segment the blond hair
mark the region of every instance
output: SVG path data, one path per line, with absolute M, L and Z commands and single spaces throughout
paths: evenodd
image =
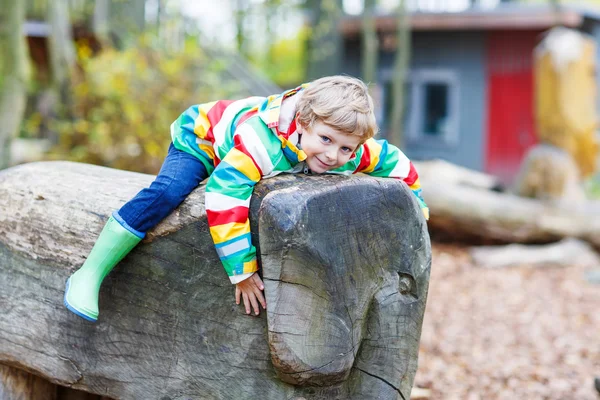
M 305 128 L 310 128 L 315 122 L 319 121 L 347 134 L 360 137 L 362 143 L 375 135 L 378 129 L 374 113 L 374 104 L 367 87 L 361 80 L 348 76 L 329 76 L 312 81 L 304 91 L 297 104 L 298 122 Z

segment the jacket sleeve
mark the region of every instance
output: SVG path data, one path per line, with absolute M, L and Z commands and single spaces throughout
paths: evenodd
M 421 186 L 418 174 L 413 164 L 400 149 L 384 140 L 376 140 L 372 138 L 365 142 L 358 167 L 356 171 L 379 177 L 389 177 L 403 180 L 409 187 L 415 196 L 426 219 L 429 219 L 429 209 L 422 197 L 421 190 Z
M 235 134 L 234 139 L 234 146 L 216 167 L 207 182 L 205 203 L 209 228 L 219 257 L 232 283 L 237 283 L 251 276 L 258 268 L 256 257 L 256 250 L 251 241 L 251 235 L 249 219 L 249 206 L 254 186 L 264 175 L 271 172 L 272 166 L 264 157 L 265 151 L 260 141 L 255 140 L 256 135 L 252 133 L 252 128 L 243 124 L 241 130 L 246 130 L 244 134 Z
M 214 102 L 191 106 L 178 117 L 171 125 L 171 136 L 174 147 L 178 149 L 194 155 L 199 158 L 204 165 L 209 174 L 213 172 L 215 155 L 212 142 L 212 126 L 208 116 L 209 111 L 214 108 L 222 102 Z

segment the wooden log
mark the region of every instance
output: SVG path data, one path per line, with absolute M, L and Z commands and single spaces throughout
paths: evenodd
M 268 306 L 259 318 L 245 315 L 242 306 L 234 305 L 233 288 L 221 266 L 208 231 L 202 184 L 106 277 L 100 293 L 100 318 L 94 325 L 68 312 L 61 303 L 66 277 L 82 264 L 110 213 L 152 181 L 152 176 L 69 162 L 48 162 L 21 165 L 0 173 L 0 293 L 0 363 L 16 359 L 21 366 L 58 384 L 117 399 L 182 399 L 186 398 L 235 399 L 386 399 L 409 398 L 417 365 L 418 346 L 427 293 L 431 256 L 427 227 L 415 200 L 403 182 L 360 176 L 350 177 L 285 175 L 263 181 L 256 186 L 251 204 L 253 242 L 258 246 Z
M 424 197 L 430 208 L 429 228 L 432 234 L 441 234 L 457 239 L 479 242 L 518 243 L 549 243 L 568 237 L 578 238 L 587 242 L 600 249 L 600 202 L 587 201 L 579 202 L 551 202 L 521 197 L 508 193 L 485 190 L 446 182 L 432 177 L 422 180 Z
M 589 244 L 576 239 L 568 238 L 556 243 L 541 245 L 532 245 L 512 244 L 504 246 L 488 246 L 474 247 L 469 251 L 475 265 L 484 268 L 497 268 L 518 266 L 541 267 L 567 267 L 571 266 L 600 267 L 600 258 Z
M 439 159 L 427 161 L 413 161 L 422 182 L 437 181 L 442 181 L 449 184 L 464 186 L 486 190 L 501 190 L 503 186 L 502 182 L 497 177 L 481 172 L 470 169 Z

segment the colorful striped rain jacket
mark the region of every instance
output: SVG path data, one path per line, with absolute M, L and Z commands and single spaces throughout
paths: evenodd
M 174 147 L 198 157 L 205 166 L 210 176 L 207 183 L 205 204 L 210 230 L 218 254 L 232 283 L 237 283 L 249 277 L 257 270 L 256 249 L 251 243 L 249 216 L 249 205 L 254 185 L 261 179 L 274 176 L 282 172 L 295 173 L 302 171 L 306 155 L 298 146 L 298 135 L 293 122 L 285 133 L 279 130 L 279 124 L 282 101 L 302 91 L 307 85 L 268 97 L 252 97 L 235 101 L 219 101 L 191 106 L 170 126 Z M 368 139 L 356 152 L 346 165 L 326 173 L 349 175 L 360 172 L 375 176 L 402 179 L 413 190 L 424 213 L 428 218 L 428 210 L 420 195 L 421 190 L 417 173 L 411 162 L 399 149 L 383 140 Z M 289 115 L 286 120 L 293 121 L 294 114 Z

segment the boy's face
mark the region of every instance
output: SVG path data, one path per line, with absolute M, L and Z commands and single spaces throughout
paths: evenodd
M 311 128 L 307 129 L 303 127 L 298 123 L 298 133 L 301 134 L 300 141 L 301 147 L 307 156 L 306 162 L 308 166 L 313 173 L 321 173 L 335 169 L 345 164 L 356 150 L 360 144 L 360 137 L 346 134 L 318 121 L 316 121 Z

